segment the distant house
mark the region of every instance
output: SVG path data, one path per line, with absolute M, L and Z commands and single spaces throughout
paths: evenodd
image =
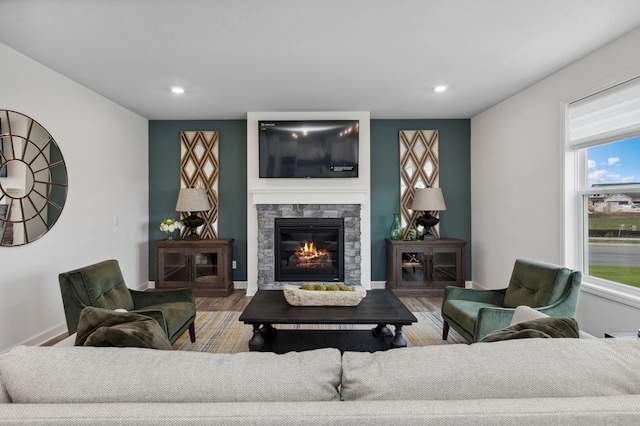
M 609 203 L 618 203 L 619 206 L 631 206 L 633 203 L 633 198 L 625 194 L 613 194 L 603 200 L 604 202 Z

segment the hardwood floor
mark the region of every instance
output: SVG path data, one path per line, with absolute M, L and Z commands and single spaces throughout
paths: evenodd
M 246 297 L 246 290 L 235 290 L 227 297 L 196 297 L 196 309 L 200 311 L 235 311 L 242 312 L 251 299 L 250 297 Z M 410 311 L 415 312 L 425 311 L 440 312 L 442 301 L 442 297 L 400 297 L 400 299 Z
M 242 312 L 251 299 L 250 297 L 246 297 L 246 290 L 235 289 L 228 297 L 196 297 L 196 311 L 233 311 Z M 440 313 L 442 301 L 442 297 L 399 297 L 403 304 L 412 312 L 419 312 L 430 311 Z M 48 341 L 42 346 L 50 346 L 67 337 L 67 333 L 66 333 Z

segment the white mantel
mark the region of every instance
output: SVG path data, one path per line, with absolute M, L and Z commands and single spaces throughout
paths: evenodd
M 257 290 L 257 249 L 258 221 L 256 204 L 361 204 L 361 270 L 362 284 L 366 289 L 371 289 L 371 240 L 370 171 L 370 116 L 368 112 L 250 112 L 247 116 L 247 277 L 247 295 L 252 296 Z M 320 119 L 359 120 L 359 178 L 333 179 L 267 179 L 258 177 L 258 120 L 309 120 Z

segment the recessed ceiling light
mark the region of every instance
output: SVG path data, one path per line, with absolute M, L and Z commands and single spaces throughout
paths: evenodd
M 439 93 L 447 90 L 447 86 L 445 85 L 441 85 L 434 87 L 434 91 Z
M 184 89 L 180 87 L 172 87 L 171 90 L 173 93 L 178 94 L 182 94 L 184 93 Z

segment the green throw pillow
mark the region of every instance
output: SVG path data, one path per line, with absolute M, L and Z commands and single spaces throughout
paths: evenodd
M 519 323 L 490 333 L 480 340 L 480 342 L 491 342 L 514 339 L 529 338 L 579 338 L 579 328 L 575 319 L 566 317 L 545 317 Z
M 105 347 L 109 346 L 122 347 L 135 347 L 170 350 L 172 346 L 165 333 L 156 320 L 150 317 L 133 313 L 124 313 L 87 306 L 81 312 L 78 325 L 75 346 L 94 346 Z

